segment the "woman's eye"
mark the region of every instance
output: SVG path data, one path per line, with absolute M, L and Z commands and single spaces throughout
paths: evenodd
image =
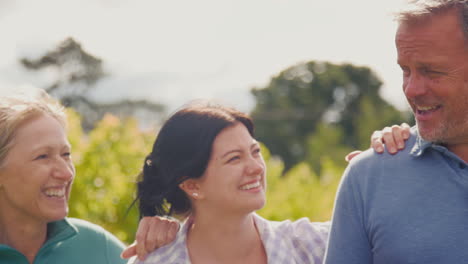
M 257 148 L 253 150 L 253 154 L 257 154 L 255 155 L 261 154 L 261 152 L 260 148 Z
M 70 152 L 66 152 L 62 154 L 62 156 L 67 157 L 71 157 L 71 153 Z
M 45 159 L 49 157 L 48 156 L 47 154 L 40 154 L 42 155 L 38 155 L 35 159 L 37 160 L 41 159 Z
M 227 162 L 230 163 L 228 162 L 232 162 L 236 160 L 240 159 L 240 156 L 234 156 L 230 158 L 229 158 Z

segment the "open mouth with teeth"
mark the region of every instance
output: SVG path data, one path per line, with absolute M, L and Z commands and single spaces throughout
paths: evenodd
M 248 190 L 255 189 L 261 186 L 260 181 L 254 181 L 256 182 L 249 183 L 241 186 L 240 189 L 243 190 Z
M 416 113 L 420 115 L 424 115 L 429 114 L 436 111 L 442 107 L 439 105 L 435 105 L 437 106 L 416 106 Z
M 55 188 L 53 189 L 46 189 L 44 192 L 44 193 L 47 197 L 56 198 L 60 198 L 64 197 L 66 193 L 66 189 L 64 188 Z

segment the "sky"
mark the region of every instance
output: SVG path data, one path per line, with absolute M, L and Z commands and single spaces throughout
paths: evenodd
M 394 38 L 396 26 L 391 14 L 402 6 L 402 0 L 356 0 L 352 1 L 284 0 L 104 0 L 0 0 L 0 85 L 0 93 L 32 87 L 45 87 L 57 76 L 52 70 L 45 70 L 38 73 L 25 70 L 18 62 L 20 57 L 37 58 L 68 37 L 73 37 L 88 52 L 102 59 L 109 76 L 99 82 L 90 95 L 98 101 L 112 101 L 124 98 L 147 99 L 163 103 L 174 109 L 191 99 L 202 98 L 216 99 L 245 111 L 251 110 L 256 102 L 249 92 L 253 87 L 265 87 L 271 78 L 283 70 L 298 63 L 314 60 L 369 66 L 383 80 L 382 97 L 403 111 L 408 108 L 401 89 L 401 71 L 397 65 Z

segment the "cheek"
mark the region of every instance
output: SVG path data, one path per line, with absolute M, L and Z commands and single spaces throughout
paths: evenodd
M 263 158 L 263 156 L 260 156 L 259 159 L 259 164 L 260 162 L 262 169 L 263 167 L 263 169 L 266 174 L 266 164 Z
M 404 92 L 406 89 L 407 84 L 408 82 L 408 78 L 407 76 L 403 76 L 402 79 L 402 88 Z
M 70 169 L 72 173 L 72 178 L 74 179 L 76 175 L 76 170 L 74 165 L 73 162 L 70 162 Z

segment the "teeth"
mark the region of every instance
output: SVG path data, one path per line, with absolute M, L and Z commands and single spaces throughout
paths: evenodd
M 437 106 L 417 106 L 417 110 L 422 111 L 428 111 L 437 109 Z
M 45 191 L 45 194 L 50 197 L 63 197 L 65 194 L 65 189 L 61 188 L 62 189 L 49 189 Z
M 247 190 L 259 187 L 260 186 L 260 182 L 258 181 L 255 182 L 250 184 L 247 184 L 240 187 L 241 190 Z

